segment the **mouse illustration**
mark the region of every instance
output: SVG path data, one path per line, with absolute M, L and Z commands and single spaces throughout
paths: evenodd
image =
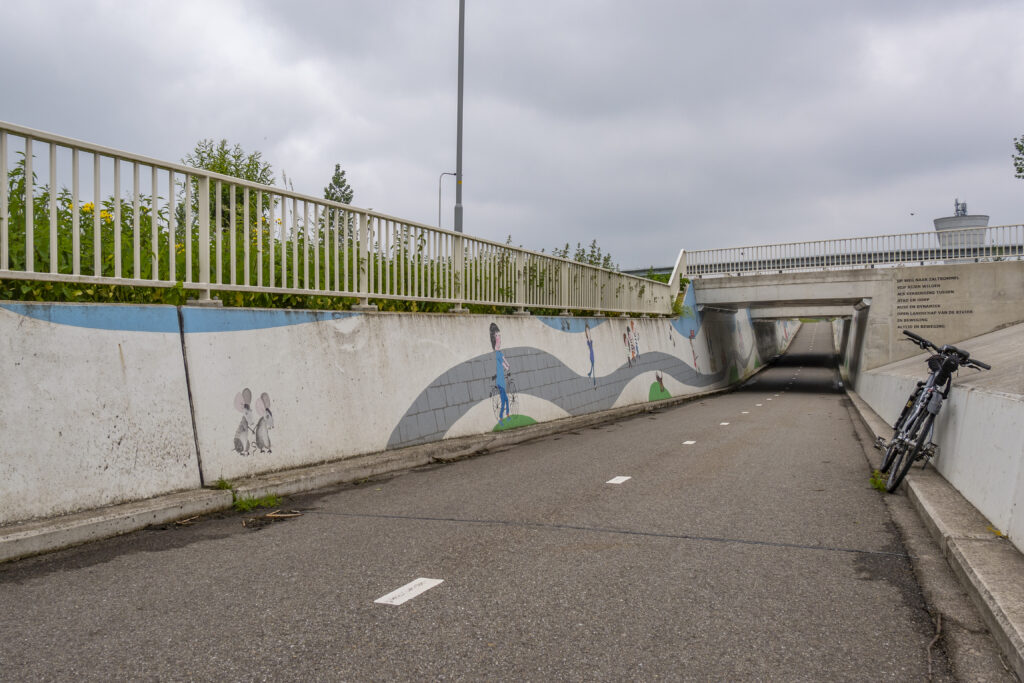
M 271 444 L 269 434 L 269 430 L 274 427 L 273 415 L 270 406 L 270 398 L 267 392 L 263 392 L 255 408 L 257 415 L 259 415 L 259 420 L 255 428 L 255 436 L 256 446 L 262 454 L 264 452 L 268 453 L 271 452 Z
M 249 388 L 244 388 L 242 392 L 238 393 L 235 398 L 234 403 L 235 409 L 242 413 L 242 418 L 236 430 L 234 437 L 234 449 L 241 455 L 249 455 L 250 451 L 250 442 L 249 435 L 252 430 L 255 423 L 255 417 L 251 405 L 252 394 Z

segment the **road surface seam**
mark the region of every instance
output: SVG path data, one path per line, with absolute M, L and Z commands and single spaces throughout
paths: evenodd
M 687 540 L 811 550 L 899 558 L 913 558 L 910 554 L 829 546 L 801 544 L 782 542 L 659 532 L 651 532 L 617 528 L 599 527 L 492 519 L 478 519 L 447 517 L 436 517 L 409 515 L 394 515 L 375 513 L 354 513 L 332 512 L 320 510 L 307 510 L 306 514 L 316 514 L 332 516 L 368 519 L 382 519 L 441 522 L 518 527 L 542 529 L 568 530 Z

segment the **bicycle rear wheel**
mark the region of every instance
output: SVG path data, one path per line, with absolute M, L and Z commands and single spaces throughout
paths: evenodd
M 502 403 L 500 392 L 497 386 L 492 386 L 490 393 L 490 399 L 495 417 L 495 419 L 500 421 L 502 417 L 501 413 Z
M 935 414 L 925 413 L 916 422 L 910 432 L 908 440 L 893 463 L 890 470 L 886 488 L 891 493 L 897 489 L 922 450 L 925 446 Z

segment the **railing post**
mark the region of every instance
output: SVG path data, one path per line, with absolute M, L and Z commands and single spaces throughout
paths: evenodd
M 199 271 L 198 284 L 207 286 L 200 289 L 199 298 L 187 300 L 189 304 L 198 305 L 217 306 L 222 305 L 221 301 L 212 298 L 209 286 L 210 282 L 210 178 L 206 176 L 198 176 L 198 229 Z
M 681 278 L 686 277 L 687 271 L 687 259 L 686 250 L 684 249 L 679 252 L 675 266 L 669 280 L 670 293 L 674 301 L 674 294 L 678 292 L 680 285 Z
M 465 288 L 464 273 L 465 255 L 463 238 L 462 234 L 455 234 L 453 240 L 453 297 L 457 303 L 449 310 L 453 313 L 465 313 L 469 310 L 462 306 L 464 299 Z
M 569 280 L 570 274 L 566 261 L 560 261 L 558 265 L 559 281 L 559 304 L 561 308 L 559 315 L 566 316 L 572 315 L 568 308 L 569 304 Z
M 0 271 L 8 270 L 9 266 L 9 199 L 8 195 L 9 191 L 7 163 L 7 153 L 8 140 L 6 131 L 0 131 Z M 75 218 L 79 217 L 77 205 L 74 211 Z M 73 195 L 77 203 L 77 192 Z
M 359 296 L 359 304 L 351 307 L 356 311 L 376 311 L 378 306 L 369 304 L 368 298 L 369 290 L 369 224 L 370 216 L 365 213 L 359 213 L 359 222 L 358 267 L 355 273 L 357 284 L 356 290 Z
M 517 307 L 515 313 L 517 315 L 529 315 L 529 312 L 525 309 L 526 291 L 525 257 L 523 251 L 515 251 L 515 265 L 514 269 L 515 281 L 515 301 L 514 303 Z

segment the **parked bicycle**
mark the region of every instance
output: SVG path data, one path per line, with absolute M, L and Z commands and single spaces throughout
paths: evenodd
M 939 346 L 928 340 L 905 329 L 903 333 L 922 349 L 936 351 L 927 361 L 930 372 L 928 380 L 918 382 L 915 391 L 910 396 L 894 426 L 894 436 L 887 443 L 881 436 L 876 439 L 876 447 L 885 452 L 880 472 L 888 473 L 886 488 L 890 493 L 896 490 L 916 460 L 925 459 L 925 465 L 935 452 L 935 444 L 931 442 L 934 421 L 951 389 L 953 373 L 965 366 L 980 370 L 989 370 L 992 366 L 971 357 L 968 351 L 949 345 Z

